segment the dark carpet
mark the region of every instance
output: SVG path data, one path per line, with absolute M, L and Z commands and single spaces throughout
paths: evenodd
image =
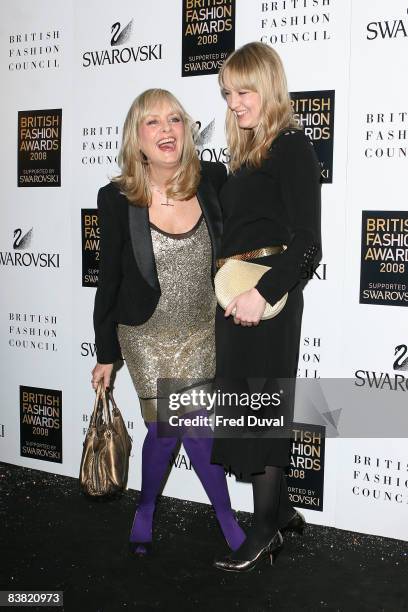
M 1 589 L 64 591 L 64 606 L 51 609 L 69 612 L 113 612 L 125 610 L 204 611 L 213 612 L 235 610 L 258 612 L 272 610 L 390 611 L 408 610 L 408 569 L 407 542 L 310 525 L 304 535 L 288 534 L 285 538 L 285 546 L 274 567 L 265 566 L 245 575 L 227 574 L 212 568 L 213 558 L 227 551 L 211 506 L 161 497 L 155 516 L 154 549 L 149 559 L 131 558 L 126 547 L 138 495 L 131 489 L 118 499 L 108 502 L 92 502 L 80 493 L 76 479 L 0 463 L 1 565 Z M 241 524 L 249 526 L 250 514 L 238 513 Z M 41 611 L 48 608 L 30 607 Z

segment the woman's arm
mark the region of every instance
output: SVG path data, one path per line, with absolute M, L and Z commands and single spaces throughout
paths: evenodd
M 276 144 L 281 194 L 289 222 L 289 227 L 291 234 L 291 239 L 285 251 L 275 259 L 273 267 L 259 281 L 256 288 L 266 301 L 272 304 L 276 303 L 286 292 L 294 288 L 318 260 L 321 253 L 320 207 L 321 203 L 320 168 L 312 143 L 302 132 L 297 131 L 281 136 Z
M 121 280 L 121 266 L 122 236 L 119 217 L 119 212 L 116 208 L 117 204 L 115 197 L 116 193 L 110 185 L 99 190 L 97 203 L 99 215 L 100 241 L 100 253 L 98 286 L 95 297 L 93 317 L 95 336 L 96 351 L 98 364 L 112 364 L 122 356 L 117 336 L 116 323 L 114 316 L 114 311 Z
M 274 304 L 287 292 L 296 286 L 318 260 L 321 254 L 320 203 L 320 167 L 312 144 L 302 132 L 297 131 L 280 137 L 276 144 L 281 193 L 289 224 L 291 239 L 285 251 L 274 259 L 273 267 L 261 278 L 256 287 L 240 295 L 229 304 L 225 312 L 226 317 L 233 314 L 235 324 L 248 325 L 257 325 L 264 311 L 266 302 Z

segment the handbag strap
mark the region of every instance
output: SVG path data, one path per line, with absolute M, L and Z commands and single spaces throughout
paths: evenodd
M 111 403 L 114 409 L 115 408 L 118 412 L 119 410 L 116 403 L 114 399 L 112 390 L 110 388 L 108 396 Z
M 105 424 L 111 424 L 111 416 L 108 404 L 106 397 L 106 392 L 103 385 L 103 381 L 100 381 L 97 388 L 95 402 L 90 424 L 91 426 L 95 426 L 96 422 L 96 419 L 100 404 L 102 401 L 102 411 L 104 418 Z

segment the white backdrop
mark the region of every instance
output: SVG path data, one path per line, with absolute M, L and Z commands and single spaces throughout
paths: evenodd
M 3 388 L 0 418 L 0 459 L 6 462 L 77 477 L 83 440 L 94 395 L 90 385 L 94 356 L 92 313 L 95 288 L 82 286 L 81 209 L 96 208 L 96 191 L 118 171 L 115 161 L 124 117 L 134 97 L 148 87 L 169 88 L 203 129 L 214 121 L 214 128 L 200 152 L 204 159 L 225 159 L 224 104 L 218 90 L 216 74 L 182 77 L 183 4 L 181 0 L 63 2 L 22 0 L 5 5 L 1 26 L 3 146 L 2 169 L 2 219 L 0 235 L 2 297 L 0 309 Z M 395 347 L 408 344 L 405 305 L 359 303 L 362 211 L 398 211 L 405 215 L 406 147 L 408 134 L 407 95 L 407 58 L 408 22 L 406 4 L 401 0 L 385 3 L 378 0 L 315 0 L 264 2 L 257 0 L 235 0 L 235 47 L 256 39 L 274 45 L 285 63 L 290 92 L 335 92 L 332 182 L 322 185 L 323 258 L 319 278 L 316 274 L 306 289 L 299 376 L 353 379 L 357 370 L 394 377 Z M 398 439 L 327 439 L 324 461 L 324 510 L 305 510 L 307 521 L 408 540 L 408 527 L 405 518 L 408 495 L 408 452 L 403 430 Z M 61 187 L 17 187 L 17 112 L 62 108 Z M 48 461 L 20 454 L 20 386 L 62 391 L 62 462 Z M 130 466 L 129 487 L 140 487 L 140 457 L 144 428 L 134 390 L 125 367 L 119 371 L 114 392 L 134 441 Z M 208 501 L 182 450 L 163 493 L 202 502 Z M 24 235 L 33 228 L 27 253 L 59 254 L 59 267 L 14 266 L 16 229 Z M 252 510 L 250 488 L 228 478 L 234 508 Z M 132 33 L 124 44 L 111 47 L 112 25 L 119 22 L 121 31 L 133 19 Z M 87 65 L 90 57 L 117 49 L 125 63 Z M 383 275 L 387 282 L 408 283 L 405 269 Z M 139 49 L 138 61 L 129 61 L 129 48 Z M 361 412 L 370 418 L 370 405 L 361 405 Z M 356 476 L 356 465 L 366 464 Z M 22 339 L 35 342 L 21 347 Z

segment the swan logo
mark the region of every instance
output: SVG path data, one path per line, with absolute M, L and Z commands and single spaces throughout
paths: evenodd
M 408 371 L 408 346 L 405 344 L 400 344 L 395 347 L 394 352 L 395 359 L 393 363 L 393 371 L 397 371 L 401 370 Z
M 27 250 L 31 245 L 33 237 L 33 227 L 27 231 L 20 228 L 16 228 L 13 233 L 13 251 L 0 251 L 0 266 L 26 267 L 43 268 L 60 268 L 60 253 L 31 252 Z
M 354 375 L 359 382 L 355 381 L 355 386 L 367 386 L 374 389 L 401 391 L 408 392 L 408 377 L 401 372 L 408 371 L 408 344 L 399 344 L 394 347 L 393 357 L 394 357 L 392 366 L 394 373 L 393 375 L 386 372 L 379 372 L 363 370 L 357 370 Z
M 123 64 L 138 62 L 157 61 L 162 59 L 162 43 L 146 44 L 136 46 L 126 45 L 132 37 L 133 31 L 133 18 L 124 27 L 118 22 L 113 23 L 110 29 L 110 48 L 108 49 L 85 51 L 82 56 L 82 65 L 84 68 L 95 67 L 102 67 L 106 65 Z
M 196 142 L 196 146 L 201 149 L 204 145 L 209 143 L 214 133 L 215 127 L 215 120 L 213 118 L 207 126 L 201 129 L 202 125 L 200 121 L 196 121 L 196 126 L 198 132 Z
M 215 127 L 215 119 L 213 119 L 203 128 L 201 121 L 196 121 L 195 128 L 195 142 L 198 156 L 201 161 L 220 161 L 225 164 L 228 164 L 230 159 L 229 153 L 227 147 L 215 147 L 211 146 L 211 141 L 214 135 Z
M 14 229 L 14 234 L 13 249 L 18 250 L 23 250 L 28 248 L 31 244 L 32 238 L 33 228 L 29 229 L 24 235 L 21 228 Z
M 121 31 L 121 25 L 118 21 L 111 26 L 111 31 L 112 35 L 111 42 L 110 41 L 111 46 L 118 46 L 122 45 L 129 40 L 131 36 L 133 27 L 133 18 Z

